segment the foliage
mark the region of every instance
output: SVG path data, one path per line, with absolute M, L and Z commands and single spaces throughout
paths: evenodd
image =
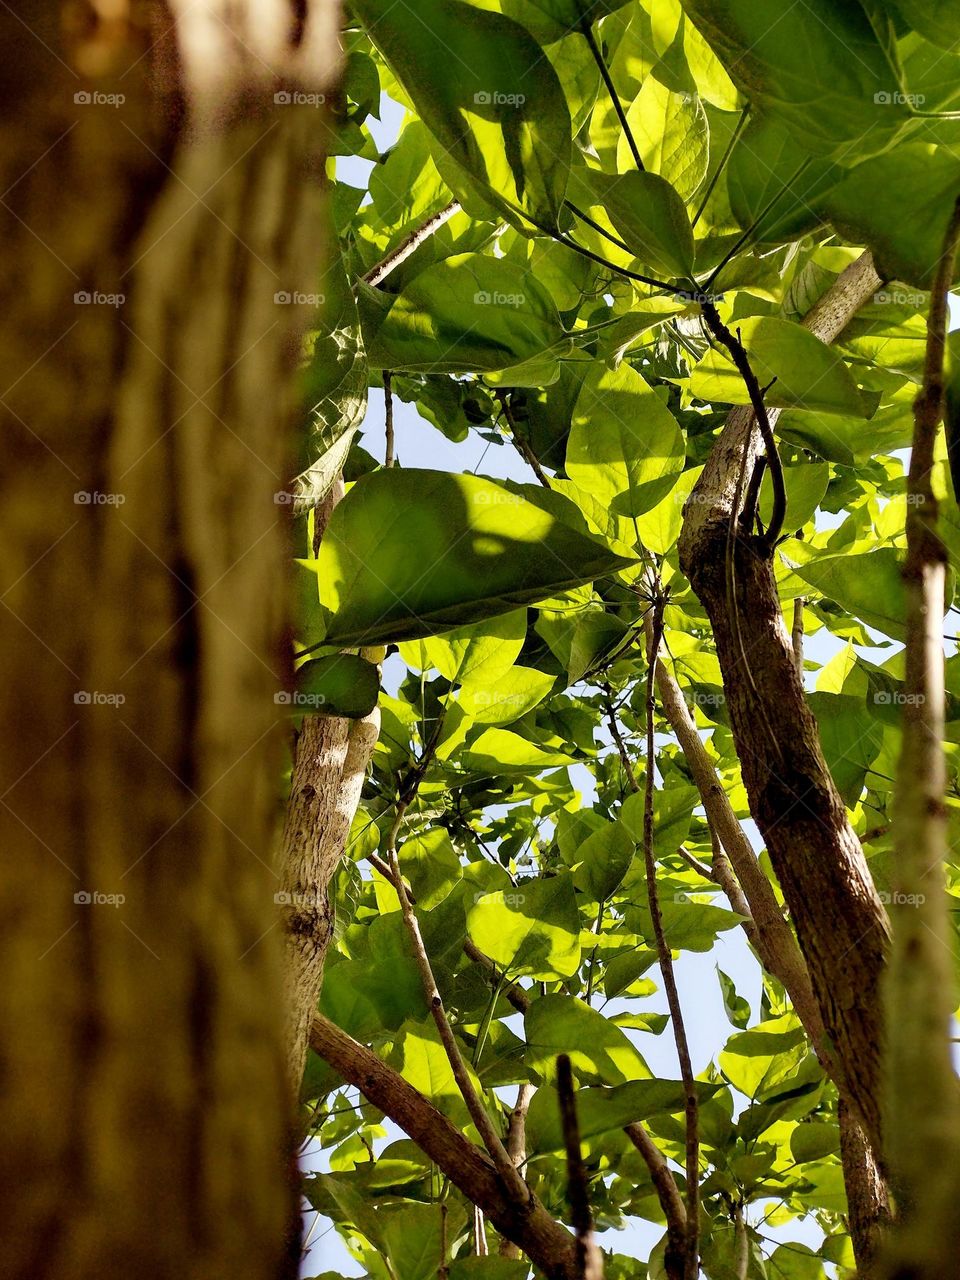
M 528 1121 L 526 1178 L 551 1212 L 566 1217 L 566 1186 L 553 1078 L 556 1053 L 572 1053 L 592 1206 L 601 1230 L 664 1220 L 647 1168 L 622 1127 L 643 1119 L 683 1185 L 683 1088 L 647 1068 L 642 1042 L 670 1032 L 656 1005 L 656 944 L 643 866 L 643 814 L 609 727 L 614 719 L 639 780 L 655 768 L 654 848 L 666 940 L 674 953 L 707 952 L 743 919 L 696 866 L 711 863 L 711 837 L 687 763 L 658 708 L 655 761 L 644 761 L 645 620 L 655 579 L 667 593 L 663 649 L 738 818 L 749 819 L 709 625 L 677 562 L 681 514 L 728 406 L 750 402 L 742 378 L 703 324 L 696 293 L 714 295 L 781 415 L 776 427 L 787 487 L 787 536 L 775 554 L 781 604 L 801 618 L 812 647 L 805 674 L 826 755 L 882 893 L 890 891 L 889 822 L 903 672 L 904 450 L 921 371 L 928 288 L 960 179 L 960 34 L 949 4 L 634 0 L 581 7 L 572 0 L 432 0 L 390 7 L 354 0 L 339 151 L 375 161 L 366 193 L 336 181 L 332 201 L 348 281 L 316 342 L 313 433 L 351 482 L 314 557 L 311 514 L 300 518 L 301 641 L 309 656 L 386 643 L 381 737 L 336 887 L 337 929 L 320 1008 L 392 1063 L 442 1112 L 476 1138 L 426 1009 L 393 887 L 381 872 L 399 803 L 418 785 L 399 825 L 399 862 L 416 899 L 424 940 L 460 1046 L 500 1130 L 522 1082 L 537 1086 Z M 751 1279 L 852 1274 L 835 1096 L 779 983 L 766 973 L 753 1003 L 722 972 L 713 997 L 731 1029 L 699 1076 L 703 1271 L 712 1280 L 734 1277 L 734 1223 L 746 1214 Z M 438 1271 L 443 1203 L 452 1277 L 525 1277 L 526 1265 L 494 1256 L 471 1261 L 471 1208 L 414 1146 L 312 1060 L 303 1092 L 331 1171 L 309 1181 L 309 1200 L 332 1218 L 366 1273 L 377 1280 L 424 1280 Z M 538 460 L 550 486 L 382 466 L 351 435 L 386 370 L 396 396 L 454 442 L 473 434 Z M 886 284 L 829 348 L 797 323 L 866 245 Z M 453 199 L 461 207 L 373 289 L 361 277 Z M 406 111 L 397 141 L 381 156 L 372 137 L 380 90 Z M 662 1244 L 643 1263 L 611 1257 L 608 1275 L 664 1275 Z M 958 735 L 960 665 L 948 661 L 948 733 Z M 960 550 L 956 505 L 942 514 L 954 569 Z M 463 952 L 467 938 L 493 963 L 485 968 Z M 804 1245 L 779 1228 L 805 1219 Z M 513 983 L 526 994 L 522 1018 L 508 996 Z M 952 492 L 945 447 L 937 483 Z

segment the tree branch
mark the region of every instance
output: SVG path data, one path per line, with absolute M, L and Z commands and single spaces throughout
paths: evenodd
M 365 1098 L 397 1124 L 471 1202 L 480 1207 L 499 1232 L 512 1241 L 552 1280 L 577 1280 L 575 1240 L 564 1226 L 553 1218 L 532 1194 L 522 1205 L 510 1194 L 489 1157 L 454 1127 L 449 1120 L 387 1064 L 320 1014 L 316 1016 L 311 1031 L 311 1048 L 349 1084 L 359 1089 Z
M 686 1208 L 672 1171 L 663 1155 L 644 1127 L 637 1122 L 626 1127 L 625 1132 L 646 1163 L 667 1224 L 667 1238 L 664 1262 L 667 1280 L 683 1280 L 686 1251 L 687 1225 Z
M 931 299 L 923 383 L 916 401 L 912 452 L 907 484 L 906 559 L 903 570 L 906 595 L 906 627 L 903 732 L 894 808 L 895 886 L 891 956 L 886 982 L 888 1156 L 900 1213 L 884 1275 L 898 1276 L 907 1265 L 914 1280 L 932 1280 L 954 1269 L 960 1234 L 956 1209 L 960 1155 L 960 1091 L 951 1057 L 950 1026 L 956 1003 L 951 922 L 943 869 L 948 850 L 944 740 L 945 675 L 942 635 L 947 557 L 938 529 L 938 504 L 931 484 L 936 442 L 942 417 L 948 302 L 960 241 L 960 198 L 948 225 Z
M 655 741 L 654 725 L 656 676 L 662 633 L 662 601 L 658 600 L 655 606 L 649 645 L 646 702 L 646 763 L 643 830 L 647 893 L 660 970 L 664 984 L 684 1087 L 686 1131 L 686 1227 L 684 1272 L 685 1280 L 699 1280 L 699 1163 L 698 1100 L 671 952 L 664 933 L 656 875 L 656 863 L 653 847 L 654 825 L 654 763 Z
M 680 541 L 680 563 L 710 617 L 744 784 L 794 921 L 826 1033 L 836 1081 L 865 1124 L 874 1148 L 880 1150 L 879 1048 L 882 1038 L 878 986 L 886 951 L 887 921 L 860 847 L 823 757 L 816 724 L 809 710 L 782 615 L 772 563 L 764 545 L 736 528 L 743 465 L 751 466 L 760 444 L 751 409 L 736 409 L 730 414 L 687 506 Z M 880 285 L 868 254 L 844 272 L 803 322 L 822 340 L 831 341 Z M 736 596 L 731 599 L 726 568 L 729 553 L 734 557 Z M 740 874 L 733 852 L 718 824 L 722 842 Z M 767 734 L 771 725 L 777 725 L 774 752 Z
M 364 274 L 362 278 L 364 282 L 372 286 L 378 286 L 393 270 L 407 259 L 433 234 L 459 211 L 461 207 L 458 201 L 454 200 L 428 219 L 411 233 L 394 249 Z
M 588 1179 L 583 1162 L 571 1064 L 568 1054 L 560 1054 L 557 1059 L 557 1087 L 567 1166 L 568 1200 L 571 1207 L 571 1217 L 576 1235 L 576 1250 L 579 1280 L 603 1280 L 604 1267 L 602 1254 L 595 1241 L 593 1218 L 589 1197 Z

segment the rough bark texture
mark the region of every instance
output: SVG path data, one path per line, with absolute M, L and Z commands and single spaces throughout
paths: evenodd
M 841 1153 L 847 1202 L 847 1222 L 857 1265 L 857 1280 L 875 1280 L 877 1256 L 891 1217 L 887 1190 L 884 1178 L 861 1125 L 849 1106 L 841 1099 L 839 1105 L 839 1118 Z
M 60 4 L 35 2 L 0 9 L 5 55 L 0 153 L 4 336 L 0 351 L 3 430 L 11 449 L 2 480 L 4 705 L 0 830 L 7 866 L 0 893 L 0 1170 L 5 1276 L 34 1280 L 135 1275 L 145 1280 L 258 1280 L 296 1272 L 286 1236 L 296 1213 L 280 1008 L 282 990 L 270 850 L 275 693 L 284 687 L 283 533 L 273 496 L 286 476 L 295 308 L 274 305 L 277 290 L 312 290 L 324 225 L 315 149 L 324 136 L 314 109 L 274 104 L 283 85 L 322 91 L 336 59 L 332 6 L 284 1 Z
M 944 868 L 949 852 L 948 814 L 946 805 L 944 623 L 947 552 L 939 531 L 939 512 L 932 477 L 943 409 L 948 302 L 960 240 L 960 197 L 950 221 L 931 298 L 923 384 L 917 400 L 907 491 L 907 553 L 903 569 L 906 609 L 905 675 L 901 749 L 894 804 L 895 886 L 891 958 L 884 985 L 887 1030 L 886 1097 L 889 1163 L 898 1201 L 899 1220 L 882 1273 L 886 1276 L 934 1280 L 956 1268 L 960 1231 L 956 1202 L 960 1177 L 960 1098 L 950 1039 L 956 1000 L 952 898 L 947 897 Z
M 421 1095 L 371 1051 L 360 1044 L 319 1014 L 312 1024 L 311 1047 L 345 1079 L 406 1132 L 460 1191 L 484 1213 L 502 1235 L 515 1243 L 550 1280 L 578 1280 L 576 1239 L 531 1195 L 524 1204 L 511 1198 L 488 1155 L 472 1143 Z
M 875 890 L 859 844 L 823 758 L 816 724 L 808 708 L 778 597 L 771 556 L 758 553 L 758 540 L 732 528 L 759 446 L 750 411 L 733 410 L 688 505 L 680 542 L 681 564 L 711 619 L 734 736 L 752 813 L 762 833 L 792 917 L 835 1060 L 838 1085 L 855 1108 L 877 1150 L 882 1150 L 879 1095 L 882 1033 L 878 987 L 888 938 L 886 914 Z M 849 268 L 804 323 L 822 339 L 830 342 L 880 284 L 871 262 L 866 256 Z

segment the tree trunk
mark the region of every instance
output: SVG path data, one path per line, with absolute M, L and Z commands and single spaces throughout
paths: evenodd
M 314 291 L 323 232 L 319 112 L 274 99 L 280 90 L 322 91 L 336 62 L 333 6 L 306 0 L 40 3 L 0 7 L 6 54 L 0 131 L 5 331 L 0 353 L 4 430 L 13 447 L 3 475 L 4 733 L 0 825 L 7 866 L 0 893 L 0 1169 L 5 1276 L 35 1280 L 136 1275 L 142 1280 L 257 1280 L 296 1273 L 291 1227 L 297 1217 L 282 1034 L 279 940 L 270 857 L 278 690 L 288 686 L 283 597 L 285 542 L 273 496 L 286 480 L 298 314 L 274 301 L 278 291 Z
M 708 614 L 715 639 L 737 752 L 752 813 L 763 836 L 792 917 L 827 1033 L 834 1047 L 838 1086 L 855 1108 L 876 1150 L 880 1151 L 880 1048 L 882 1037 L 879 984 L 888 938 L 887 917 L 821 751 L 817 726 L 809 710 L 781 610 L 771 556 L 759 541 L 735 525 L 760 444 L 751 409 L 736 409 L 731 413 L 686 509 L 679 550 L 682 567 Z M 880 283 L 868 254 L 851 266 L 805 319 L 805 326 L 823 340 L 831 342 Z

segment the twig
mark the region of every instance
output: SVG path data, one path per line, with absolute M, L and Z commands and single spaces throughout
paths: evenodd
M 589 18 L 583 17 L 580 23 L 580 29 L 586 40 L 604 83 L 631 151 L 637 169 L 642 172 L 644 167 L 640 153 L 618 94 L 602 53 L 596 41 Z
M 557 1086 L 567 1165 L 568 1198 L 571 1210 L 571 1220 L 575 1231 L 578 1276 L 583 1280 L 603 1280 L 603 1255 L 595 1242 L 593 1217 L 590 1204 L 587 1174 L 583 1162 L 571 1064 L 568 1054 L 560 1054 L 557 1059 Z
M 803 596 L 799 596 L 794 599 L 793 612 L 792 631 L 791 636 L 794 659 L 799 677 L 803 681 L 804 669 L 804 628 L 803 613 L 805 605 L 805 600 Z
M 394 463 L 395 442 L 392 385 L 392 374 L 385 369 L 382 374 L 384 392 L 385 416 L 385 454 L 384 467 L 388 469 L 393 467 Z
M 510 1195 L 520 1203 L 527 1202 L 531 1193 L 510 1159 L 472 1082 L 444 1008 L 425 946 L 419 924 L 400 872 L 396 843 L 399 827 L 411 797 L 398 803 L 395 818 L 388 840 L 387 849 L 393 874 L 393 882 L 399 899 L 404 922 L 411 940 L 424 993 L 459 1090 L 472 1120 Z
M 734 1234 L 735 1238 L 734 1253 L 734 1268 L 736 1280 L 747 1280 L 749 1268 L 749 1239 L 742 1205 L 738 1200 L 733 1207 Z
M 728 351 L 747 389 L 764 445 L 773 488 L 773 510 L 763 541 L 767 549 L 772 551 L 781 533 L 786 515 L 786 493 L 783 469 L 765 402 L 763 391 L 750 363 L 745 347 L 723 322 L 714 304 L 706 294 L 700 296 L 701 311 L 707 324 L 718 340 Z
M 686 1251 L 686 1209 L 674 1176 L 665 1158 L 641 1123 L 634 1123 L 626 1127 L 625 1132 L 646 1163 L 667 1223 L 667 1241 L 664 1262 L 667 1280 L 683 1280 Z
M 660 968 L 668 1003 L 684 1088 L 686 1129 L 686 1225 L 685 1280 L 697 1280 L 699 1273 L 699 1160 L 698 1103 L 696 1087 L 670 949 L 666 940 L 660 908 L 653 846 L 654 826 L 654 778 L 656 675 L 663 629 L 662 602 L 655 606 L 648 656 L 646 703 L 646 771 L 644 793 L 643 837 L 648 899 Z
M 519 428 L 512 413 L 507 392 L 502 390 L 496 393 L 505 419 L 510 430 L 512 440 L 518 452 L 533 470 L 540 484 L 548 490 L 552 487 L 549 479 L 544 472 L 538 459 L 525 435 Z
M 461 206 L 458 201 L 454 201 L 429 218 L 402 241 L 399 245 L 365 273 L 362 278 L 364 282 L 372 286 L 377 286 L 398 266 L 413 254 L 426 240 L 459 211 Z
M 701 862 L 683 846 L 679 846 L 677 850 L 678 855 L 694 870 L 706 880 L 716 882 L 716 875 L 707 865 Z
M 529 1105 L 535 1091 L 531 1084 L 524 1082 L 519 1086 L 516 1104 L 509 1118 L 506 1142 L 507 1152 L 518 1171 L 522 1169 L 526 1159 L 526 1119 Z M 516 1260 L 521 1257 L 521 1252 L 517 1245 L 503 1236 L 499 1248 L 499 1256 Z
M 640 787 L 622 735 L 617 717 L 612 702 L 612 692 L 608 686 L 604 686 L 605 698 L 605 707 L 609 726 L 631 791 L 635 794 L 639 793 Z

